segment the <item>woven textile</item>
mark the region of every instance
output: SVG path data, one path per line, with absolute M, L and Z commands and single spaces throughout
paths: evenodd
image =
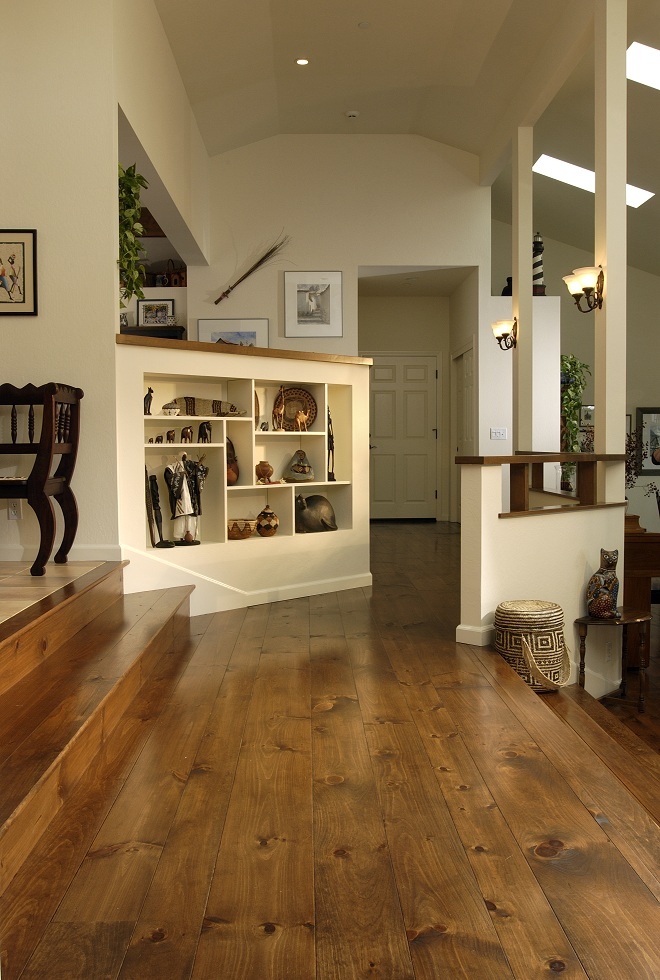
M 496 609 L 494 622 L 495 630 L 495 649 L 531 687 L 538 691 L 553 691 L 569 682 L 570 664 L 564 638 L 564 618 L 562 608 L 554 603 L 541 600 L 513 600 L 501 603 Z

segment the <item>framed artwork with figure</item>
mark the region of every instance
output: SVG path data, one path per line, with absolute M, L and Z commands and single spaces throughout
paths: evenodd
M 660 472 L 660 407 L 648 408 L 636 409 L 636 428 L 641 434 L 639 452 L 640 456 L 638 463 L 640 475 L 658 476 Z
M 9 315 L 37 315 L 36 230 L 14 230 L 0 229 L 0 314 Z
M 304 271 L 302 272 L 284 272 L 285 321 L 284 335 L 291 338 L 318 337 L 339 337 L 343 336 L 342 311 L 342 272 Z

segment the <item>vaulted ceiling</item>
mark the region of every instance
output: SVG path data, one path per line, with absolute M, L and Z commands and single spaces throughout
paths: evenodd
M 535 156 L 543 152 L 591 169 L 594 164 L 592 19 L 597 0 L 410 0 L 405 5 L 399 0 L 252 0 L 248 3 L 230 3 L 225 0 L 155 0 L 209 154 L 213 155 L 278 134 L 417 134 L 479 155 L 485 180 L 493 182 L 493 216 L 510 221 L 510 174 L 507 143 L 513 127 L 534 117 Z M 660 92 L 628 81 L 628 181 L 657 194 L 638 210 L 628 208 L 629 264 L 660 275 Z M 594 211 L 592 194 L 534 175 L 535 225 L 544 235 L 592 251 Z M 628 0 L 628 42 L 635 40 L 660 48 L 660 3 L 656 0 Z M 300 57 L 310 60 L 304 67 L 295 63 Z

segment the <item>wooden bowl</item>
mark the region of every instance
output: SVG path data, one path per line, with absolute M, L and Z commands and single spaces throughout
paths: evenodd
M 227 524 L 228 532 L 228 538 L 231 540 L 241 540 L 250 537 L 255 531 L 257 524 L 256 519 L 252 520 L 248 519 L 229 519 Z

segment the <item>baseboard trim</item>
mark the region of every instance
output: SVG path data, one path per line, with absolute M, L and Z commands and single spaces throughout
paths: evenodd
M 457 643 L 462 643 L 477 646 L 487 646 L 492 644 L 494 637 L 494 626 L 488 626 L 476 627 L 459 624 L 456 629 L 455 639 Z

